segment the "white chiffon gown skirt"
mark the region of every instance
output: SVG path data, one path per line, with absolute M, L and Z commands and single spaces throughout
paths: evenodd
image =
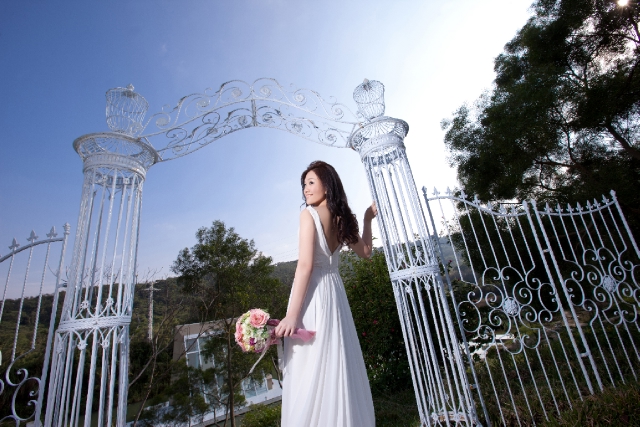
M 341 277 L 338 272 L 339 260 L 339 249 L 330 255 L 317 213 L 312 207 L 308 207 L 316 225 L 316 239 L 314 255 L 314 265 L 301 314 L 301 320 L 298 327 L 316 331 L 315 337 L 306 343 L 296 339 L 284 338 L 282 413 L 282 427 L 375 427 L 375 419 L 371 393 L 359 341 Z

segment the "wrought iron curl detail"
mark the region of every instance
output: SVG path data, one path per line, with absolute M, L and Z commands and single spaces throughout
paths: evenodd
M 157 149 L 162 162 L 186 155 L 222 137 L 239 130 L 251 127 L 265 127 L 282 130 L 315 142 L 336 147 L 347 147 L 348 138 L 357 125 L 364 120 L 360 112 L 353 113 L 346 105 L 340 103 L 333 97 L 325 98 L 315 91 L 309 89 L 297 88 L 293 85 L 285 86 L 270 78 L 260 78 L 251 83 L 235 80 L 223 83 L 218 90 L 208 89 L 201 93 L 194 93 L 181 98 L 175 106 L 164 105 L 160 112 L 152 115 L 143 126 L 141 132 L 148 132 L 140 138 L 150 143 L 162 137 L 168 138 L 168 143 L 160 144 Z
M 10 387 L 14 388 L 11 400 L 11 414 L 4 417 L 0 421 L 13 420 L 18 424 L 21 422 L 27 421 L 33 417 L 36 411 L 37 397 L 38 393 L 41 392 L 41 382 L 40 378 L 33 376 L 29 376 L 29 371 L 25 368 L 20 368 L 15 371 L 15 375 L 19 377 L 17 382 L 12 381 L 11 376 L 11 372 L 15 364 L 21 359 L 32 351 L 31 350 L 21 355 L 11 362 L 5 371 L 4 380 L 0 379 L 0 395 L 5 391 L 5 384 Z M 34 386 L 29 390 L 28 394 L 30 398 L 25 404 L 29 407 L 33 407 L 33 411 L 29 414 L 23 415 L 18 414 L 16 406 L 16 400 L 19 395 L 21 390 L 29 382 L 35 382 Z

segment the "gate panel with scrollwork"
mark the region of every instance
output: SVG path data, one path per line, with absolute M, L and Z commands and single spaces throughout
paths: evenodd
M 61 277 L 67 240 L 70 228 L 69 224 L 64 224 L 63 236 L 59 236 L 54 228 L 41 240 L 33 230 L 27 239 L 28 243 L 21 246 L 14 237 L 8 254 L 0 257 L 0 272 L 2 279 L 2 297 L 0 305 L 0 425 L 23 425 L 29 421 L 39 425 L 44 399 L 54 328 L 57 318 L 59 294 L 62 289 Z
M 437 244 L 448 287 L 449 305 L 458 316 L 459 332 L 478 409 L 488 424 L 525 425 L 535 424 L 572 407 L 588 395 L 638 378 L 640 367 L 640 252 L 613 192 L 612 198 L 576 206 L 539 207 L 534 200 L 519 204 L 481 204 L 477 199 L 469 200 L 463 192 L 458 198 L 448 191 L 445 196 L 435 191 L 430 198 L 423 188 L 431 223 L 431 232 Z

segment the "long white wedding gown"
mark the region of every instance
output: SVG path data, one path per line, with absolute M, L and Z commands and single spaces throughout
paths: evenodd
M 316 232 L 313 267 L 298 327 L 317 332 L 315 337 L 306 343 L 296 339 L 285 338 L 284 343 L 282 411 L 282 427 L 375 427 L 375 418 L 370 388 L 356 330 L 341 277 L 338 272 L 340 257 L 339 248 L 331 254 L 325 238 L 319 217 L 315 208 L 307 207 L 315 222 Z

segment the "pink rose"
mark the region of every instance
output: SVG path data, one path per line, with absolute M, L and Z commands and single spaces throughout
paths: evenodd
M 250 309 L 250 322 L 253 327 L 259 328 L 265 326 L 269 318 L 269 314 L 260 309 Z

